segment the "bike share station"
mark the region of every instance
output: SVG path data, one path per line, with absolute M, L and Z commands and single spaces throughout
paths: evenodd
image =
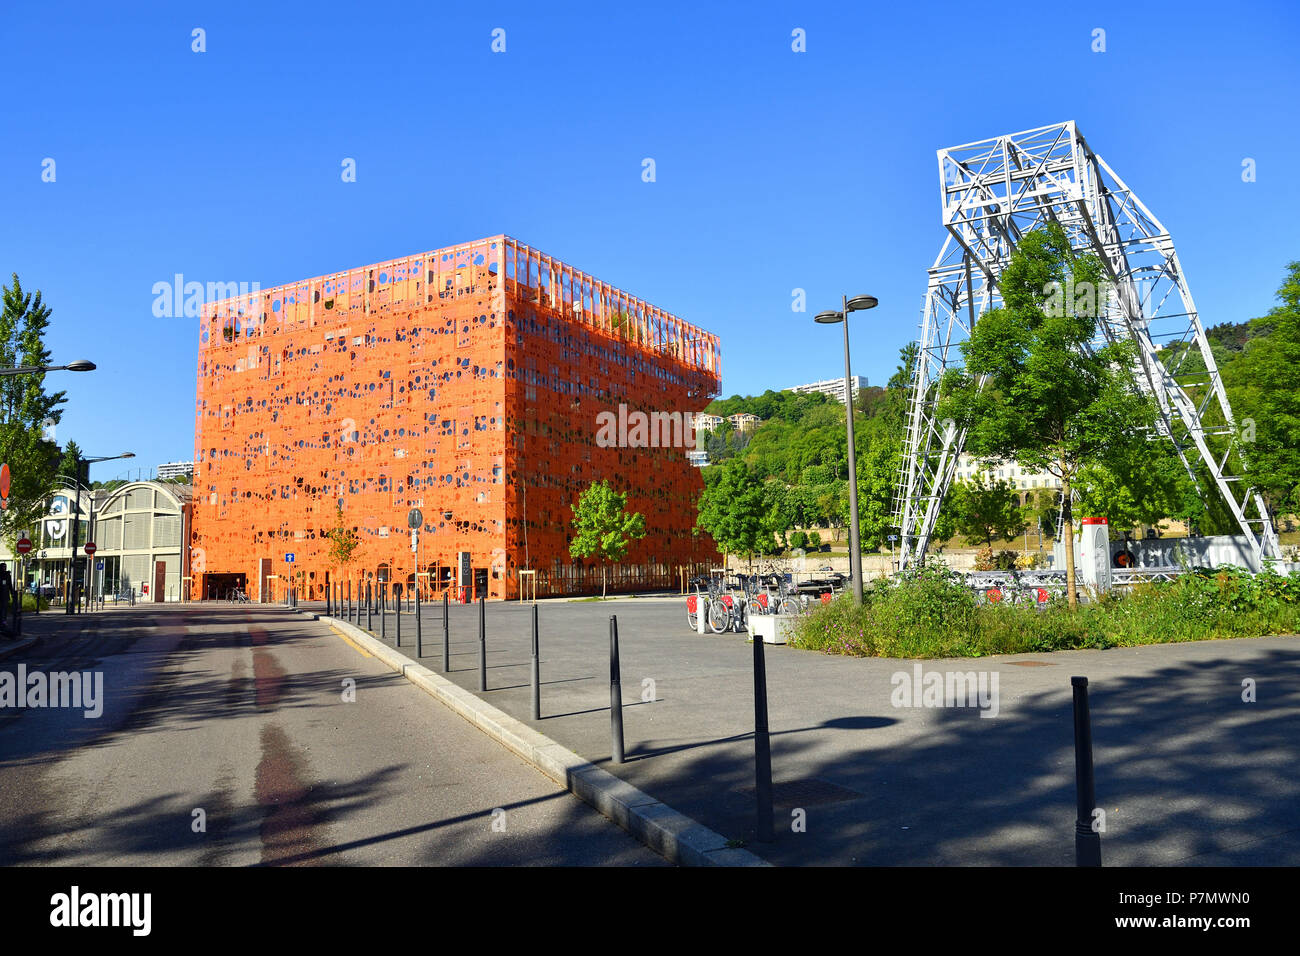
M 767 644 L 786 644 L 793 635 L 795 622 L 813 602 L 828 603 L 845 588 L 848 578 L 827 568 L 814 572 L 801 572 L 811 576 L 796 582 L 796 573 L 770 566 L 760 573 L 729 572 L 724 568 L 711 570 L 708 576 L 697 576 L 690 582 L 695 591 L 687 596 L 687 614 L 689 626 L 699 634 L 706 634 L 706 628 L 714 633 L 745 632 Z

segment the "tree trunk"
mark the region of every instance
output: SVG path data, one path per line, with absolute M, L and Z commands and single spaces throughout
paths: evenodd
M 1063 477 L 1062 518 L 1063 537 L 1066 560 L 1067 594 L 1068 606 L 1072 611 L 1077 609 L 1077 591 L 1075 579 L 1074 534 L 1071 494 L 1071 483 L 1068 477 Z

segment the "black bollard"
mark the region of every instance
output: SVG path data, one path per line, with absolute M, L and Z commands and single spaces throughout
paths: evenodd
M 449 666 L 449 594 L 444 589 L 443 600 L 443 672 L 448 673 L 450 669 Z
M 416 632 L 417 654 L 417 661 L 422 657 L 422 628 L 420 616 L 420 594 L 417 587 L 414 597 L 414 616 Z
M 761 636 L 754 634 L 753 639 L 754 696 L 755 716 L 755 761 L 757 832 L 758 839 L 763 842 L 774 841 L 771 756 L 768 720 L 764 644 Z
M 372 601 L 373 591 L 371 582 L 367 581 L 365 585 L 366 621 L 366 630 L 371 632 L 372 622 L 373 600 Z
M 381 584 L 379 591 L 379 613 L 381 625 L 381 640 L 386 639 L 386 605 L 385 598 L 386 586 Z
M 1075 827 L 1076 867 L 1101 867 L 1100 835 L 1092 827 L 1093 813 L 1096 806 L 1094 773 L 1088 690 L 1088 679 L 1084 677 L 1072 677 L 1077 806 L 1077 815 Z
M 617 624 L 616 616 L 610 615 L 610 694 L 612 762 L 618 764 L 624 763 L 624 742 L 622 712 L 621 680 Z
M 328 617 L 332 616 L 332 606 L 331 602 L 333 589 L 333 585 L 331 584 L 326 587 L 326 616 Z
M 535 603 L 532 608 L 532 645 L 531 678 L 532 719 L 540 721 L 540 679 L 538 609 Z
M 479 691 L 483 692 L 487 690 L 486 657 L 485 610 L 485 599 L 480 595 L 479 603 Z
M 399 590 L 395 604 L 395 640 L 397 648 L 401 648 L 401 630 L 400 626 L 401 622 L 401 596 Z

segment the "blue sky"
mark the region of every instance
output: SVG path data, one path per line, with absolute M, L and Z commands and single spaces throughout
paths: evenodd
M 809 319 L 847 292 L 876 294 L 881 307 L 854 320 L 853 370 L 882 385 L 917 328 L 927 269 L 941 246 L 935 149 L 1070 119 L 1172 232 L 1205 324 L 1247 319 L 1270 309 L 1286 263 L 1300 257 L 1296 235 L 1300 19 L 1295 3 L 1263 2 L 1229 11 L 1204 3 L 996 4 L 590 4 L 168 3 L 119 5 L 41 3 L 6 9 L 2 22 L 5 150 L 0 151 L 0 273 L 42 290 L 54 313 L 48 343 L 57 362 L 90 357 L 98 372 L 51 374 L 46 383 L 70 395 L 57 439 L 76 439 L 91 456 L 134 450 L 138 467 L 192 456 L 197 331 L 194 319 L 154 317 L 152 286 L 181 272 L 188 280 L 277 284 L 504 232 L 718 334 L 723 344 L 724 397 L 843 374 L 837 334 Z M 791 312 L 792 288 L 806 289 L 809 313 Z M 95 480 L 123 474 L 125 461 L 94 468 Z M 793 29 L 806 30 L 807 53 L 791 51 Z M 193 28 L 206 30 L 206 53 L 191 51 Z M 1241 181 L 1244 158 L 1257 161 L 1257 182 Z M 356 160 L 357 182 L 341 181 L 343 159 Z M 505 29 L 506 52 L 491 52 L 493 29 Z M 656 182 L 642 182 L 642 159 L 655 159 Z M 43 159 L 55 159 L 55 182 L 41 181 Z M 1105 29 L 1106 52 L 1091 51 L 1095 28 Z

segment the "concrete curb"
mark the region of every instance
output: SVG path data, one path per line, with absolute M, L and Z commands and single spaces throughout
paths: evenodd
M 41 639 L 38 635 L 33 637 L 26 638 L 19 641 L 11 646 L 0 648 L 0 659 L 4 659 L 15 654 L 28 649 L 39 643 Z
M 354 642 L 542 772 L 673 863 L 691 866 L 771 866 L 748 850 L 728 847 L 726 838 L 659 801 L 561 745 L 348 622 L 326 616 L 312 615 Z

